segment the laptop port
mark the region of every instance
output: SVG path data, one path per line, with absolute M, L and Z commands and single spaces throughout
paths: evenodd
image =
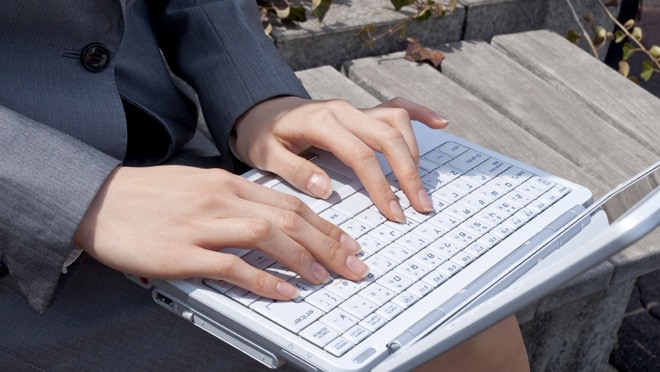
M 174 301 L 172 300 L 168 297 L 157 291 L 155 292 L 155 296 L 154 298 L 159 302 L 167 307 L 173 308 L 174 306 Z

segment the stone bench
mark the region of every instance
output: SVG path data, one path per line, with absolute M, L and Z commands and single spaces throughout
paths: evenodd
M 314 99 L 343 98 L 358 106 L 370 106 L 397 96 L 403 96 L 432 108 L 450 120 L 449 132 L 589 187 L 597 198 L 616 185 L 656 161 L 660 156 L 660 133 L 654 127 L 660 114 L 660 100 L 618 74 L 553 32 L 541 30 L 493 37 L 491 43 L 467 41 L 441 46 L 445 56 L 441 72 L 428 65 L 407 62 L 401 53 L 351 60 L 343 63 L 341 72 L 330 65 L 296 72 Z M 599 265 L 543 299 L 517 313 L 530 357 L 532 370 L 604 370 L 635 280 L 639 276 L 660 268 L 660 230 Z M 471 3 L 493 3 L 493 1 L 474 1 Z

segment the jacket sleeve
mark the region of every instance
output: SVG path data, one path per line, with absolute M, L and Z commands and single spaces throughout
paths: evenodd
M 203 113 L 213 137 L 222 154 L 228 155 L 227 140 L 233 125 L 240 115 L 256 104 L 273 97 L 285 95 L 308 97 L 307 93 L 293 72 L 280 56 L 271 39 L 265 35 L 254 0 L 155 0 L 150 5 L 151 13 L 166 60 L 175 73 L 188 82 L 198 93 Z
M 53 295 L 62 271 L 62 266 L 68 254 L 73 248 L 72 240 L 79 224 L 90 203 L 110 173 L 119 165 L 119 161 L 63 133 L 25 117 L 0 105 L 0 258 L 10 275 L 1 279 L 14 281 L 32 306 L 39 311 L 45 310 Z

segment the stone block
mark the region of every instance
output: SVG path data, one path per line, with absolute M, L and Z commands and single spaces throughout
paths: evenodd
M 466 8 L 466 18 L 465 31 L 463 39 L 468 40 L 480 40 L 489 41 L 495 35 L 531 30 L 541 29 L 545 26 L 548 4 L 548 0 L 459 0 L 462 5 Z
M 321 24 L 315 19 L 289 26 L 279 26 L 274 28 L 271 34 L 280 52 L 288 64 L 295 70 L 300 70 L 325 65 L 329 65 L 338 68 L 344 61 L 367 56 L 373 56 L 403 50 L 407 47 L 405 37 L 415 37 L 426 45 L 457 41 L 461 39 L 461 31 L 465 13 L 464 8 L 459 6 L 452 13 L 440 18 L 434 18 L 424 21 L 409 22 L 404 36 L 399 32 L 395 32 L 383 38 L 372 47 L 367 45 L 360 35 L 360 30 L 367 25 L 374 25 L 376 35 L 385 32 L 403 21 L 412 14 L 408 11 L 396 11 L 388 0 L 335 0 Z
M 608 16 L 601 4 L 600 0 L 549 0 L 547 8 L 547 14 L 545 28 L 554 31 L 564 37 L 570 29 L 582 34 L 580 23 L 590 35 L 593 35 L 592 28 L 595 25 L 603 26 L 607 31 L 613 31 L 614 24 Z M 610 43 L 607 43 L 597 51 L 599 59 L 603 60 L 607 52 L 607 47 Z M 594 54 L 584 38 L 577 43 L 584 50 Z M 583 18 L 588 14 L 593 15 L 593 20 L 591 24 L 587 23 Z M 615 18 L 618 15 L 619 9 L 612 7 L 609 10 Z M 569 5 L 569 1 L 572 6 L 573 10 Z

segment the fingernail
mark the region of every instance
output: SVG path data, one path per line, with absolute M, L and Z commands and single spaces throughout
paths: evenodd
M 288 298 L 293 299 L 297 298 L 299 296 L 300 292 L 297 288 L 290 284 L 285 282 L 278 282 L 276 285 L 276 289 L 279 294 Z
M 310 178 L 307 184 L 307 190 L 316 196 L 323 199 L 327 199 L 331 195 L 332 191 L 332 186 L 328 179 L 322 175 L 315 172 Z
M 352 255 L 347 256 L 346 265 L 353 273 L 357 274 L 360 278 L 364 278 L 369 272 L 369 267 L 356 257 Z
M 434 114 L 435 118 L 439 121 L 441 125 L 448 125 L 448 123 L 449 123 L 447 119 L 437 114 Z
M 330 276 L 328 272 L 319 263 L 315 262 L 314 262 L 312 266 L 312 274 L 316 280 L 318 284 L 324 284 L 326 283 L 330 280 Z
M 407 220 L 402 209 L 397 200 L 392 200 L 390 203 L 390 210 L 391 212 L 394 216 L 396 222 L 403 223 Z
M 428 195 L 424 189 L 421 189 L 418 193 L 420 203 L 422 207 L 425 212 L 432 212 L 434 209 L 432 202 Z
M 346 234 L 342 234 L 340 237 L 340 243 L 353 254 L 356 254 L 361 252 L 362 250 L 361 245 L 356 241 L 352 238 Z

